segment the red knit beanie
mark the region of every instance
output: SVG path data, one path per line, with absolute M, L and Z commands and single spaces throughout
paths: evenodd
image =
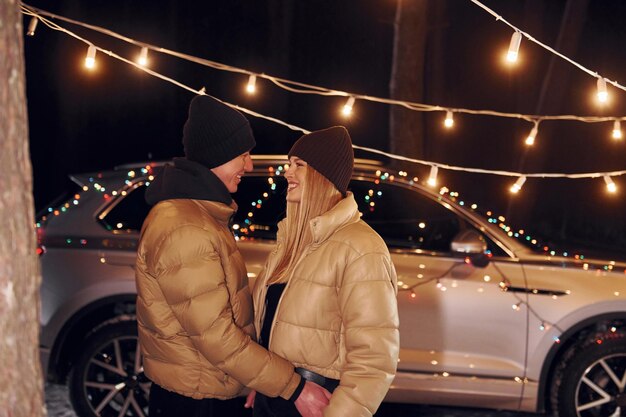
M 289 152 L 288 157 L 296 156 L 304 161 L 330 181 L 345 196 L 352 173 L 354 164 L 354 153 L 350 136 L 346 128 L 342 126 L 337 126 L 312 132 L 303 136 L 296 141 Z

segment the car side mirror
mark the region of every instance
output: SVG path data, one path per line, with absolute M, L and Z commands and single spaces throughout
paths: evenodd
M 477 267 L 485 267 L 489 263 L 489 259 L 486 254 L 487 246 L 486 242 L 482 235 L 474 230 L 466 229 L 458 233 L 451 242 L 451 249 L 454 254 L 468 258 L 471 262 L 471 263 Z

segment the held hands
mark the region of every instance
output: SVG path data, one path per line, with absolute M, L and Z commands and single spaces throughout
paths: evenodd
M 299 413 L 304 417 L 323 417 L 323 410 L 328 404 L 331 397 L 331 393 L 322 387 L 312 382 L 307 381 L 301 393 L 295 402 L 295 405 Z M 256 390 L 251 390 L 247 396 L 244 406 L 246 408 L 253 408 L 256 394 Z
M 299 413 L 304 417 L 323 417 L 323 410 L 328 404 L 331 397 L 331 393 L 322 387 L 310 381 L 307 381 L 301 393 L 295 402 L 295 405 Z
M 245 405 L 244 403 L 244 408 L 253 408 L 256 394 L 256 392 L 255 390 L 251 390 L 248 395 L 247 394 Z

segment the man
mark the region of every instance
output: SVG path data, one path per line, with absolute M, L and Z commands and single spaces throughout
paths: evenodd
M 146 201 L 154 206 L 145 220 L 139 244 L 136 269 L 138 330 L 145 374 L 153 382 L 150 394 L 149 416 L 197 416 L 226 415 L 224 400 L 236 396 L 245 385 L 266 395 L 293 400 L 302 416 L 320 416 L 329 396 L 327 391 L 297 374 L 290 362 L 266 350 L 254 342 L 253 309 L 245 265 L 229 227 L 229 221 L 237 207 L 229 194 L 236 191 L 242 176 L 253 169 L 250 150 L 256 145 L 249 122 L 242 114 L 214 98 L 202 95 L 192 99 L 183 132 L 184 158 L 174 158 L 174 165 L 167 165 L 146 192 Z

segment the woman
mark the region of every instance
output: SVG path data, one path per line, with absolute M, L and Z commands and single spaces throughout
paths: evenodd
M 277 246 L 268 259 L 264 270 L 256 282 L 254 291 L 255 321 L 260 343 L 291 362 L 305 379 L 318 383 L 333 394 L 322 415 L 342 417 L 372 416 L 382 401 L 395 374 L 399 347 L 398 317 L 396 300 L 397 282 L 395 271 L 386 245 L 377 233 L 361 220 L 354 196 L 346 190 L 352 173 L 354 158 L 350 137 L 345 127 L 334 127 L 302 136 L 294 145 L 289 154 L 290 167 L 285 174 L 288 184 L 286 217 L 279 225 Z M 293 404 L 281 398 L 270 398 L 257 393 L 254 402 L 254 416 L 299 416 Z

